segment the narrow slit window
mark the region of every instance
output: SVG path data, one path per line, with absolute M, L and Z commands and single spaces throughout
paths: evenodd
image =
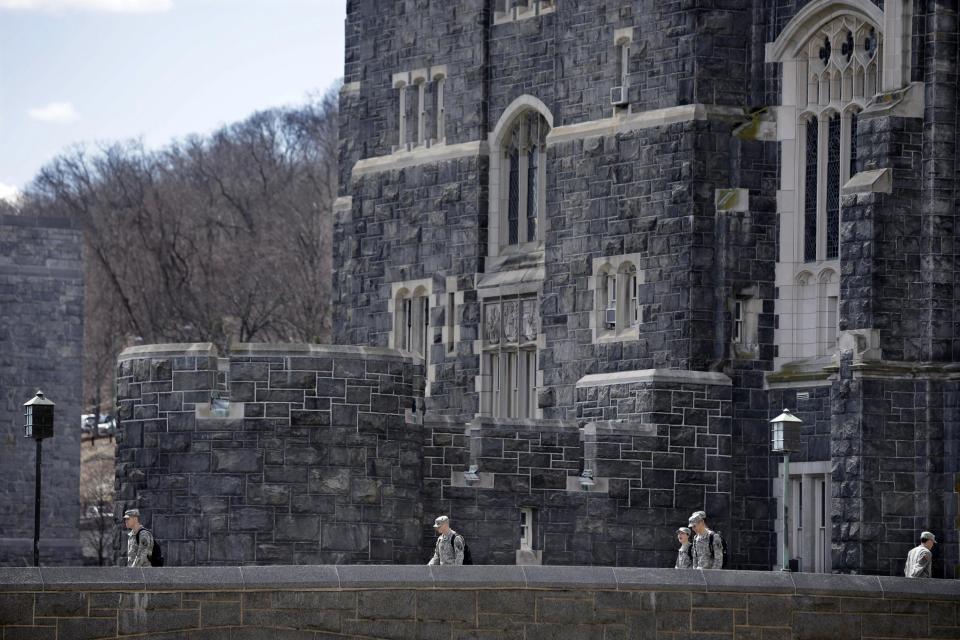
M 804 260 L 808 262 L 817 260 L 817 229 L 818 207 L 817 199 L 818 167 L 818 122 L 816 118 L 812 118 L 806 122 L 806 143 L 804 201 Z
M 839 114 L 835 114 L 829 118 L 828 127 L 828 156 L 826 194 L 826 249 L 825 254 L 827 259 L 838 258 L 839 246 L 840 182 L 840 163 L 841 119 Z
M 436 121 L 436 141 L 442 144 L 445 140 L 445 123 L 444 98 L 445 78 L 441 76 L 436 79 L 435 86 L 435 91 L 436 101 L 435 105 Z
M 447 331 L 447 352 L 452 354 L 455 350 L 455 328 L 456 324 L 455 319 L 456 306 L 455 299 L 455 293 L 449 292 L 447 299 L 446 319 Z
M 428 361 L 430 340 L 429 330 L 430 324 L 430 312 L 429 297 L 423 296 L 418 301 L 420 305 L 420 324 L 419 353 Z
M 530 241 L 537 237 L 538 202 L 539 194 L 538 182 L 539 180 L 539 150 L 535 147 L 531 147 L 528 152 L 528 156 L 527 179 L 528 183 L 527 192 L 526 222 L 527 228 L 527 240 Z
M 606 290 L 607 300 L 604 321 L 607 329 L 616 329 L 616 312 L 617 302 L 616 277 L 613 273 L 606 276 Z
M 849 174 L 850 177 L 856 175 L 857 171 L 856 167 L 858 150 L 857 145 L 858 119 L 858 112 L 852 111 L 850 117 L 850 151 Z
M 507 228 L 508 226 L 508 244 L 513 245 L 518 244 L 519 240 L 519 210 L 520 206 L 519 189 L 519 151 L 515 148 L 510 150 L 508 155 L 509 171 Z
M 399 87 L 399 95 L 398 100 L 399 108 L 398 131 L 398 146 L 401 150 L 405 147 L 407 139 L 406 127 L 407 121 L 406 88 L 406 84 L 401 84 Z
M 402 317 L 403 327 L 401 334 L 401 349 L 407 351 L 411 350 L 411 337 L 413 333 L 412 329 L 413 325 L 412 300 L 407 298 L 402 301 L 403 311 Z
M 742 343 L 744 334 L 743 327 L 744 322 L 743 313 L 743 302 L 738 300 L 734 303 L 733 324 L 733 341 L 736 343 Z
M 422 81 L 417 83 L 417 135 L 416 142 L 418 146 L 424 145 L 426 137 L 425 133 L 426 125 L 426 83 Z

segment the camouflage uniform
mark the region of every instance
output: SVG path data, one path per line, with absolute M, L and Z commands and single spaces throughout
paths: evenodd
M 932 578 L 932 555 L 931 551 L 921 544 L 909 551 L 906 561 L 904 575 L 909 578 Z
M 684 569 L 693 568 L 693 564 L 691 544 L 689 542 L 681 545 L 680 550 L 679 548 L 675 568 L 677 569 Z
M 151 532 L 142 527 L 136 530 L 131 530 L 128 532 L 127 553 L 127 561 L 129 567 L 138 567 L 151 566 L 148 556 L 153 552 L 154 540 Z M 137 532 L 140 532 L 138 545 L 137 536 Z
M 427 565 L 462 565 L 464 556 L 464 539 L 452 529 L 446 533 L 438 536 L 435 547 L 435 553 Z
M 722 540 L 720 535 L 706 528 L 702 534 L 697 534 L 693 540 L 693 567 L 700 569 L 721 569 L 723 566 L 723 553 Z M 713 538 L 713 555 L 711 556 L 709 539 L 712 534 Z

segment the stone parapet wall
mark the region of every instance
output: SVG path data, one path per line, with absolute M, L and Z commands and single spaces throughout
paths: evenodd
M 520 552 L 520 511 L 532 509 L 533 527 L 532 550 L 539 563 L 567 565 L 580 564 L 663 567 L 675 563 L 675 528 L 686 523 L 691 511 L 707 508 L 714 529 L 724 532 L 732 544 L 737 534 L 729 532 L 729 444 L 719 444 L 721 422 L 704 427 L 645 423 L 639 413 L 621 420 L 588 422 L 582 429 L 573 421 L 478 418 L 465 426 L 453 420 L 429 417 L 425 420 L 424 499 L 427 512 L 450 514 L 454 528 L 466 535 L 475 558 L 485 563 L 508 564 L 528 562 Z M 694 406 L 693 396 L 706 394 L 703 387 L 674 391 L 678 405 Z M 473 465 L 478 477 L 469 483 L 463 475 Z M 609 387 L 591 389 L 604 396 L 617 395 Z M 581 483 L 582 472 L 589 471 L 592 484 Z M 729 395 L 729 386 L 719 386 L 718 397 Z M 717 399 L 713 409 L 720 415 L 723 401 Z M 657 392 L 670 400 L 672 392 L 662 389 Z M 427 536 L 422 543 L 429 550 L 432 540 Z
M 387 349 L 301 345 L 237 345 L 221 360 L 212 344 L 143 346 L 125 350 L 119 358 L 117 386 L 121 432 L 118 436 L 117 509 L 140 507 L 146 523 L 162 542 L 168 565 L 405 562 L 417 560 L 423 527 L 420 497 L 422 436 L 414 414 L 415 399 L 422 396 L 422 363 L 412 357 Z M 229 392 L 230 404 L 222 417 L 211 410 L 211 392 L 222 387 Z M 117 541 L 118 556 L 124 554 L 125 542 Z
M 502 638 L 512 639 L 621 638 L 671 640 L 686 638 L 721 640 L 771 639 L 838 640 L 960 638 L 960 582 L 862 576 L 586 567 L 297 566 L 293 567 L 210 567 L 187 569 L 0 569 L 0 634 L 3 638 L 72 639 L 127 638 L 221 640 L 272 637 L 297 640 Z

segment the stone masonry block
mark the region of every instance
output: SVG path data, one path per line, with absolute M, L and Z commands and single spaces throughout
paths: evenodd
M 368 591 L 358 593 L 357 615 L 362 618 L 379 619 L 413 619 L 415 611 L 416 597 L 415 591 Z
M 262 462 L 260 453 L 256 450 L 250 449 L 221 449 L 213 451 L 213 471 L 242 472 L 259 472 L 262 468 Z
M 469 591 L 419 591 L 417 595 L 417 620 L 443 620 L 459 622 L 470 622 L 476 619 L 477 613 L 477 605 L 476 594 Z

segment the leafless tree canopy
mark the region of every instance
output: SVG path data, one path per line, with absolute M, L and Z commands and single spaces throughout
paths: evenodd
M 154 152 L 135 142 L 113 145 L 93 153 L 77 148 L 46 165 L 27 191 L 22 206 L 76 217 L 85 229 L 87 274 L 86 343 L 88 374 L 99 381 L 86 386 L 89 400 L 111 370 L 116 352 L 130 336 L 148 343 L 207 341 L 225 346 L 234 341 L 316 342 L 329 338 L 332 205 L 336 196 L 337 121 L 335 94 L 331 92 L 302 106 L 263 111 L 205 137 L 191 137 Z

